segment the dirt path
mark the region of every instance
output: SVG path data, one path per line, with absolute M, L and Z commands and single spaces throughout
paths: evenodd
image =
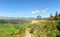
M 33 35 L 29 33 L 30 31 L 30 29 L 28 27 L 26 30 L 26 37 L 35 37 Z

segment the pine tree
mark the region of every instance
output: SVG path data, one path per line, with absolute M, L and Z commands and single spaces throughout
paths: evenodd
M 57 19 L 58 15 L 58 13 L 57 10 L 54 18 L 54 20 L 57 20 L 58 18 Z

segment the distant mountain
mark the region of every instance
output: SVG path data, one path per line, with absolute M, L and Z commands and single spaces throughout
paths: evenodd
M 35 20 L 37 18 L 31 18 L 33 17 L 29 18 L 29 17 L 26 18 L 22 17 L 24 18 L 16 17 L 4 17 L 0 16 L 0 19 L 3 19 L 8 20 L 6 19 L 10 20 L 14 20 L 12 19 L 19 20 L 33 20 L 34 19 Z

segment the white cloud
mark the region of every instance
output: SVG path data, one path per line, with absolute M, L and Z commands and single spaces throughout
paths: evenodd
M 41 11 L 43 12 L 47 12 L 48 10 L 48 8 L 46 8 Z
M 40 10 L 35 10 L 37 11 L 32 11 L 32 14 L 36 15 L 34 14 L 40 14 Z
M 32 14 L 35 14 L 35 11 L 32 11 Z
M 35 15 L 35 14 L 38 15 L 42 12 L 44 12 L 42 13 L 48 12 L 48 8 L 43 8 L 45 9 L 39 10 L 40 9 L 30 12 Z
M 36 14 L 40 14 L 40 10 L 36 10 Z

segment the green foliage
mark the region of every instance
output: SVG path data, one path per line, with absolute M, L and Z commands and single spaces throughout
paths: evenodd
M 56 35 L 57 31 L 57 27 L 56 26 L 58 25 L 58 21 L 52 21 L 54 22 L 50 21 L 45 21 L 47 22 L 41 22 L 37 24 L 33 24 L 31 28 L 30 26 L 31 30 L 32 34 L 33 34 L 37 37 L 44 36 L 46 33 L 47 37 L 56 37 L 57 33 Z
M 34 30 L 33 27 L 30 31 L 31 35 L 34 31 Z

